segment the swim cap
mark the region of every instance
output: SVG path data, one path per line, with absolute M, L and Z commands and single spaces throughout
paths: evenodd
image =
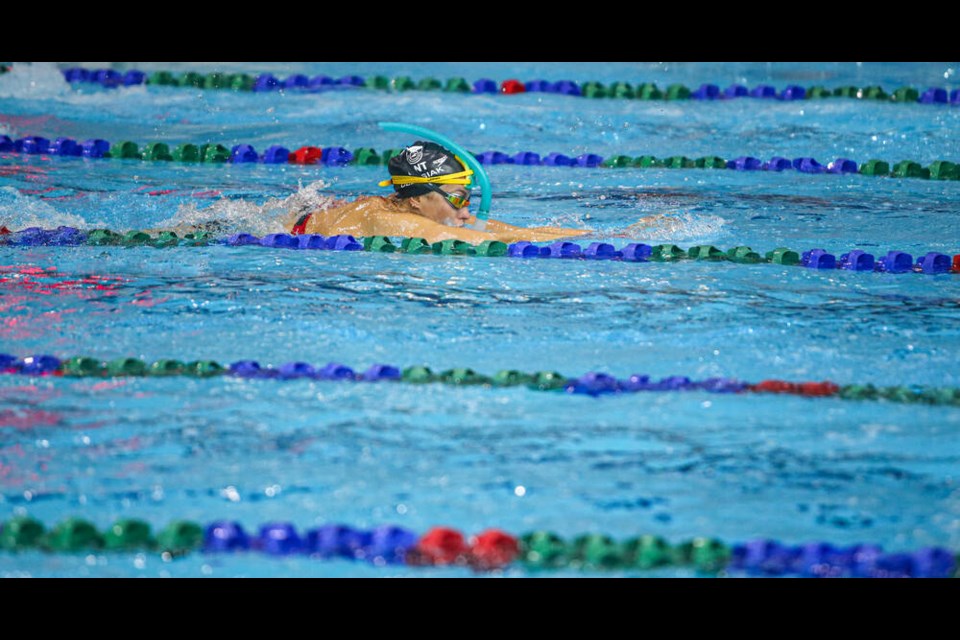
M 446 184 L 458 184 L 469 185 L 471 181 L 469 177 L 473 172 L 464 165 L 453 153 L 437 143 L 426 141 L 417 141 L 389 160 L 388 167 L 391 179 L 380 182 L 381 186 L 393 185 L 396 192 L 402 197 L 414 197 L 431 192 L 426 183 L 437 185 Z

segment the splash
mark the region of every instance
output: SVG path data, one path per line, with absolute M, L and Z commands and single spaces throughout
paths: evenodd
M 45 62 L 23 63 L 18 62 L 13 65 L 11 71 L 0 76 L 0 98 L 44 99 L 57 98 L 62 98 L 70 94 L 71 90 L 70 85 L 66 82 L 62 73 L 54 62 Z
M 712 242 L 722 235 L 724 226 L 728 223 L 727 219 L 712 215 L 701 216 L 689 213 L 669 213 L 649 216 L 627 227 L 614 236 L 660 243 L 676 243 L 681 242 L 692 243 Z
M 651 243 L 689 243 L 714 242 L 724 234 L 724 228 L 729 222 L 722 217 L 711 215 L 699 215 L 688 213 L 660 213 L 642 217 L 636 222 L 625 227 L 606 228 L 602 225 L 591 226 L 599 221 L 592 219 L 585 220 L 579 215 L 556 216 L 550 219 L 550 226 L 577 228 L 593 231 L 590 237 L 604 238 L 620 238 Z
M 78 216 L 59 211 L 39 198 L 23 194 L 13 186 L 0 187 L 0 223 L 13 230 L 35 227 L 50 229 L 60 226 L 68 226 L 78 228 L 85 228 L 89 226 L 88 222 Z
M 158 223 L 158 228 L 184 230 L 194 227 L 207 227 L 214 223 L 217 234 L 248 233 L 259 235 L 290 232 L 290 217 L 316 210 L 323 210 L 346 203 L 321 191 L 330 185 L 322 180 L 304 186 L 300 184 L 296 192 L 284 198 L 270 198 L 261 205 L 241 199 L 220 199 L 209 207 L 201 208 L 192 203 L 182 204 L 171 218 Z

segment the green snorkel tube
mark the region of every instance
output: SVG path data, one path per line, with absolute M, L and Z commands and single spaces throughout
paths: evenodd
M 443 145 L 459 156 L 474 173 L 481 188 L 481 199 L 479 209 L 476 214 L 477 221 L 473 227 L 481 231 L 485 230 L 486 224 L 489 214 L 491 195 L 489 180 L 483 168 L 473 155 L 448 138 L 428 129 L 419 126 L 393 122 L 379 122 L 378 125 L 385 130 L 409 133 Z

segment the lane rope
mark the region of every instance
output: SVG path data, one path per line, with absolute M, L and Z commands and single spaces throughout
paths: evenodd
M 375 566 L 466 566 L 481 572 L 517 567 L 530 571 L 573 569 L 593 571 L 660 569 L 685 566 L 705 575 L 722 573 L 770 576 L 906 578 L 957 578 L 957 555 L 942 547 L 928 547 L 912 552 L 885 552 L 880 546 L 867 543 L 839 546 L 821 541 L 792 546 L 772 539 L 756 539 L 731 545 L 712 537 L 698 537 L 672 545 L 661 536 L 641 535 L 621 541 L 600 533 L 583 534 L 569 541 L 550 531 L 532 531 L 518 537 L 492 527 L 468 537 L 455 528 L 436 526 L 421 534 L 399 526 L 385 525 L 370 530 L 358 529 L 342 524 L 329 524 L 300 532 L 289 522 L 268 522 L 248 533 L 238 521 L 219 520 L 203 525 L 187 520 L 175 520 L 154 536 L 149 523 L 138 519 L 120 519 L 102 533 L 88 519 L 67 518 L 48 530 L 40 521 L 22 515 L 0 525 L 0 549 L 12 552 L 38 550 L 49 553 L 132 552 L 157 552 L 166 561 L 198 551 L 209 554 L 254 553 L 285 557 L 300 555 L 316 559 L 365 561 Z
M 436 372 L 423 364 L 402 368 L 388 364 L 375 364 L 361 372 L 337 361 L 318 366 L 302 361 L 287 362 L 275 367 L 263 365 L 253 360 L 240 360 L 227 365 L 211 360 L 160 359 L 149 363 L 134 357 L 123 357 L 108 361 L 86 356 L 74 356 L 63 359 L 45 353 L 21 357 L 0 353 L 0 374 L 78 378 L 177 377 L 209 378 L 223 376 L 246 379 L 339 381 L 365 383 L 388 382 L 414 384 L 436 383 L 454 386 L 521 387 L 538 391 L 552 391 L 593 397 L 648 392 L 701 392 L 725 394 L 785 394 L 816 398 L 881 401 L 942 406 L 960 406 L 960 388 L 907 385 L 878 387 L 870 383 L 840 385 L 830 381 L 790 381 L 770 379 L 752 383 L 732 378 L 713 377 L 702 380 L 693 380 L 685 376 L 667 376 L 656 380 L 647 374 L 634 374 L 626 378 L 619 378 L 603 372 L 590 372 L 578 377 L 572 377 L 553 371 L 524 372 L 516 370 L 502 370 L 490 377 L 467 367 L 454 368 Z
M 386 149 L 379 153 L 373 147 L 362 147 L 351 150 L 340 146 L 322 146 L 304 145 L 294 150 L 281 145 L 272 145 L 260 154 L 252 144 L 236 144 L 230 148 L 216 143 L 180 143 L 171 148 L 167 142 L 150 142 L 142 145 L 130 140 L 115 142 L 93 138 L 81 141 L 66 137 L 49 138 L 34 135 L 14 139 L 0 134 L 0 153 L 14 153 L 43 157 L 90 158 L 214 164 L 290 164 L 327 166 L 383 166 L 403 149 Z M 741 156 L 729 160 L 715 155 L 692 158 L 680 155 L 659 158 L 651 155 L 630 156 L 621 154 L 606 157 L 593 153 L 585 153 L 575 156 L 554 152 L 543 154 L 531 151 L 512 153 L 487 151 L 480 153 L 469 152 L 480 165 L 558 166 L 580 168 L 643 169 L 722 169 L 738 171 L 795 171 L 806 174 L 854 174 L 935 180 L 960 180 L 960 165 L 951 161 L 940 159 L 925 167 L 917 161 L 906 159 L 892 164 L 884 160 L 874 159 L 859 163 L 846 157 L 824 163 L 808 156 L 793 158 L 775 156 L 767 160 L 752 156 Z
M 273 233 L 261 237 L 244 233 L 233 234 L 225 238 L 218 238 L 206 232 L 187 233 L 182 238 L 174 232 L 147 233 L 137 230 L 121 233 L 106 229 L 83 230 L 65 226 L 47 230 L 35 227 L 12 231 L 0 225 L 0 246 L 23 247 L 48 246 L 107 246 L 168 248 L 219 245 L 234 247 L 262 247 L 293 250 L 355 251 L 456 256 L 615 261 L 642 263 L 666 263 L 689 260 L 712 263 L 771 264 L 829 271 L 836 270 L 898 274 L 912 273 L 930 275 L 960 273 L 960 253 L 952 256 L 932 250 L 916 257 L 904 251 L 891 250 L 879 256 L 857 249 L 836 255 L 821 248 L 797 251 L 784 247 L 761 253 L 747 246 L 736 246 L 725 251 L 712 245 L 698 245 L 686 249 L 670 244 L 651 245 L 633 242 L 618 249 L 610 243 L 593 242 L 586 246 L 571 241 L 559 241 L 545 245 L 522 241 L 509 244 L 498 241 L 485 241 L 476 245 L 453 239 L 432 243 L 422 238 L 396 238 L 377 236 L 356 238 L 351 235 L 334 235 Z
M 862 87 L 848 85 L 835 87 L 788 85 L 779 90 L 770 85 L 762 84 L 751 87 L 741 84 L 733 84 L 723 89 L 718 85 L 705 82 L 694 90 L 680 83 L 673 83 L 661 89 L 654 83 L 608 82 L 562 80 L 558 81 L 509 79 L 498 82 L 487 77 L 470 82 L 460 76 L 442 80 L 429 76 L 416 80 L 408 76 L 389 77 L 384 75 L 363 76 L 349 75 L 336 78 L 322 74 L 310 77 L 303 74 L 293 74 L 282 78 L 269 73 L 255 74 L 214 72 L 210 73 L 157 71 L 150 73 L 134 69 L 122 72 L 110 69 L 89 69 L 73 67 L 62 70 L 65 81 L 72 84 L 96 84 L 109 89 L 128 86 L 148 85 L 246 92 L 302 92 L 306 93 L 366 89 L 394 92 L 421 91 L 493 95 L 515 95 L 535 92 L 599 99 L 671 100 L 710 102 L 744 98 L 773 101 L 799 101 L 842 97 L 865 101 L 916 104 L 960 105 L 960 91 L 931 86 L 922 91 L 912 86 L 903 86 L 891 91 L 875 85 Z

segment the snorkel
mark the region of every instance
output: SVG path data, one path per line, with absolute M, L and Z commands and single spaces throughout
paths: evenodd
M 489 216 L 491 193 L 489 181 L 482 166 L 473 155 L 445 136 L 425 128 L 419 126 L 393 122 L 379 122 L 378 124 L 382 129 L 407 133 L 424 138 L 442 145 L 454 152 L 473 171 L 481 190 L 481 199 L 479 208 L 476 214 L 476 223 L 472 226 L 479 231 L 485 230 L 487 220 Z

